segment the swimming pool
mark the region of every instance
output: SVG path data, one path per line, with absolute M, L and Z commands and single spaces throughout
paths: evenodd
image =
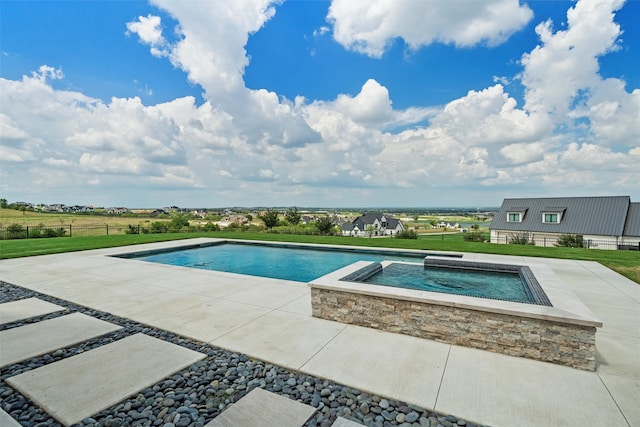
M 419 252 L 411 252 L 352 250 L 342 249 L 333 247 L 324 249 L 292 245 L 279 245 L 256 243 L 225 242 L 206 246 L 147 254 L 133 254 L 126 257 L 151 262 L 209 270 L 220 271 L 256 276 L 303 282 L 308 282 L 360 260 L 379 262 L 384 260 L 422 262 L 427 253 Z

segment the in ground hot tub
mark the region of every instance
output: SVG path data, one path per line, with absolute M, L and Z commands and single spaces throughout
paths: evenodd
M 595 332 L 602 324 L 547 266 L 540 264 L 507 264 L 428 257 L 424 264 L 389 262 L 376 263 L 360 261 L 311 282 L 312 310 L 315 317 L 384 330 L 459 345 L 559 364 L 591 371 L 595 370 Z M 513 293 L 500 291 L 502 276 L 515 276 L 519 281 L 522 292 L 515 299 L 501 298 L 501 294 Z M 466 273 L 470 276 L 485 276 L 480 286 L 491 290 L 490 295 L 479 295 L 473 284 L 475 279 L 470 279 L 470 289 L 457 285 L 455 277 Z M 421 285 L 432 275 L 430 270 L 438 270 L 436 289 Z M 439 277 L 442 272 L 453 272 L 453 283 L 447 283 Z M 403 280 L 410 283 L 406 287 L 402 285 Z M 490 279 L 496 273 L 500 279 Z M 528 301 L 519 300 L 524 296 Z M 454 292 L 446 292 L 447 287 Z

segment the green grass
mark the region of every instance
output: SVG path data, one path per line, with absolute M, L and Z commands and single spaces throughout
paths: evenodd
M 478 253 L 582 260 L 598 262 L 640 284 L 640 251 L 622 251 L 570 248 L 547 248 L 524 245 L 508 245 L 468 242 L 464 241 L 461 234 L 447 235 L 444 239 L 440 236 L 431 236 L 414 240 L 407 240 L 383 238 L 359 238 L 336 236 L 322 236 L 241 232 L 227 232 L 125 235 L 86 237 L 68 237 L 56 238 L 0 241 L 0 259 L 68 252 L 189 238 L 202 237 L 228 238 L 273 241 L 378 247 Z

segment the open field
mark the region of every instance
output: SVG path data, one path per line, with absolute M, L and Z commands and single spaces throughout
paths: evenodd
M 416 240 L 409 240 L 385 238 L 355 238 L 351 237 L 280 234 L 245 232 L 216 232 L 149 234 L 83 237 L 11 240 L 0 241 L 0 258 L 10 258 L 120 246 L 160 241 L 183 239 L 197 237 L 228 238 L 275 241 L 367 246 L 478 253 L 585 260 L 598 262 L 616 271 L 634 281 L 640 284 L 640 251 L 615 251 L 575 248 L 547 248 L 524 245 L 502 245 L 486 243 L 465 242 L 461 233 L 449 235 L 444 239 L 440 236 L 427 237 Z
M 103 225 L 107 224 L 111 227 L 126 227 L 129 225 L 147 224 L 154 221 L 163 221 L 154 217 L 142 215 L 107 215 L 72 213 L 49 213 L 31 212 L 27 211 L 23 212 L 12 209 L 0 209 L 0 227 L 7 227 L 13 224 L 19 224 L 23 226 L 37 226 L 41 224 L 47 227 L 58 227 L 71 225 L 76 226 L 88 226 Z

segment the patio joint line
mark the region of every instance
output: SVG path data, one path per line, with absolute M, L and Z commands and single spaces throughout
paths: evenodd
M 442 372 L 442 374 L 436 395 L 436 398 L 434 404 L 433 410 L 436 410 L 438 402 L 439 395 L 443 384 L 446 373 L 447 366 L 452 346 L 450 344 L 447 353 L 447 357 L 446 357 L 444 366 Z
M 617 401 L 611 393 L 609 389 L 604 381 L 600 376 L 598 373 L 597 376 L 600 381 L 609 395 L 612 401 L 613 401 L 621 415 L 629 427 L 633 427 L 629 421 L 625 415 L 624 412 Z
M 588 272 L 595 277 L 605 283 L 610 287 L 616 290 L 624 295 L 628 298 L 637 303 L 640 303 L 633 295 L 629 295 L 624 289 L 621 289 L 607 279 L 598 274 L 596 271 L 592 270 L 586 266 L 584 260 L 578 260 L 578 265 L 579 265 Z M 601 266 L 606 268 L 614 273 L 618 274 L 620 273 L 615 272 L 604 265 L 600 264 Z M 629 279 L 624 276 L 620 274 L 620 275 L 626 279 Z M 587 261 L 590 262 L 595 262 L 593 261 Z
M 255 321 L 272 313 L 279 310 L 276 309 L 272 309 L 266 313 L 255 318 L 234 328 L 215 338 L 209 341 L 207 341 L 208 344 L 213 345 L 217 347 L 222 348 L 221 346 L 214 343 L 214 341 L 215 341 L 232 333 L 246 326 Z M 255 306 L 254 307 L 263 308 L 267 308 L 269 307 L 265 307 Z M 228 301 L 231 302 L 235 302 L 233 301 Z M 245 305 L 249 305 L 251 304 L 247 304 Z
M 343 328 L 337 333 L 321 347 L 302 364 L 298 369 L 298 370 L 302 371 L 303 367 L 307 364 L 313 359 L 322 351 L 332 342 L 342 333 L 343 333 L 348 326 L 350 326 L 349 324 L 345 324 Z

